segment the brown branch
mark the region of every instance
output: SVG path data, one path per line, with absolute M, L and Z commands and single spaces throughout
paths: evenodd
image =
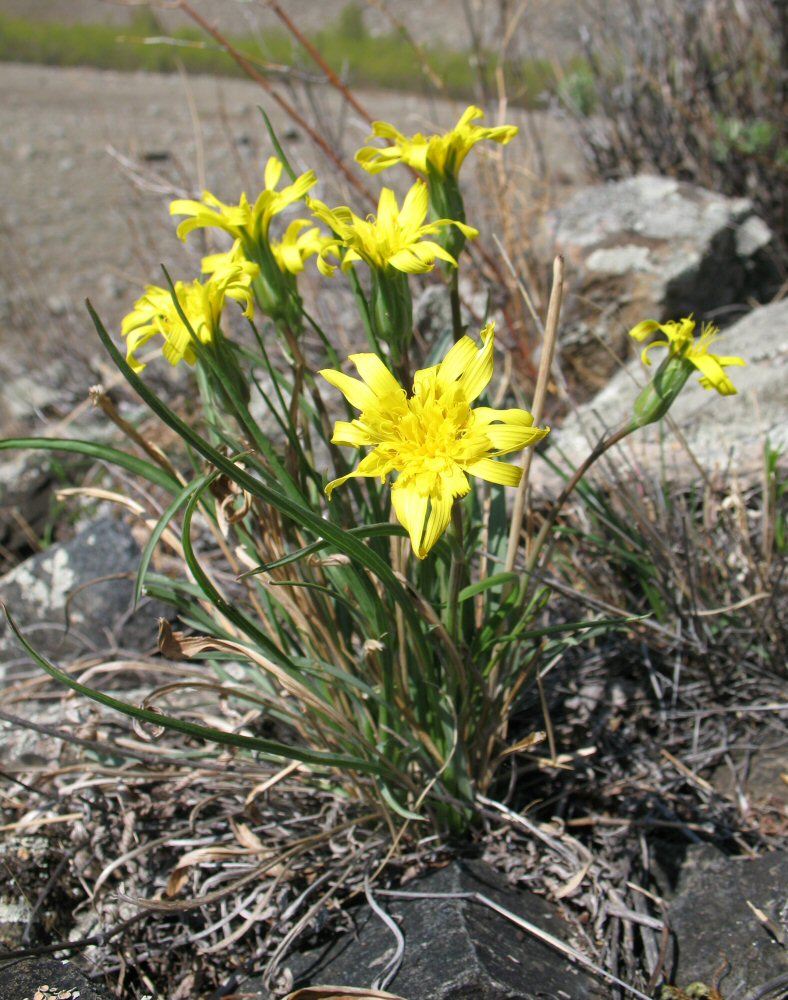
M 266 92 L 294 122 L 300 126 L 357 191 L 370 202 L 375 204 L 374 197 L 351 171 L 345 162 L 337 154 L 325 138 L 316 131 L 289 102 L 276 92 L 268 80 L 250 63 L 246 57 L 227 40 L 224 36 L 196 11 L 191 7 L 187 0 L 178 0 L 178 6 L 215 40 L 222 49 L 231 57 L 247 76 L 263 88 Z
M 323 72 L 330 83 L 345 99 L 370 126 L 374 120 L 369 113 L 357 100 L 350 89 L 341 80 L 323 58 L 321 54 L 317 49 L 292 21 L 275 0 L 269 0 L 269 6 Z

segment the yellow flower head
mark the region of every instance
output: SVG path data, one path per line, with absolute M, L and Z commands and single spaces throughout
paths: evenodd
M 326 248 L 335 244 L 335 240 L 331 237 L 324 235 L 318 227 L 311 226 L 307 220 L 297 219 L 289 224 L 281 241 L 271 241 L 271 250 L 282 272 L 296 275 L 304 271 L 304 262 L 310 257 L 323 252 Z
M 303 271 L 305 262 L 309 257 L 319 253 L 329 245 L 334 245 L 334 239 L 323 234 L 306 220 L 296 219 L 289 224 L 281 241 L 272 240 L 269 245 L 274 259 L 282 274 L 297 275 Z M 202 273 L 214 273 L 224 266 L 243 264 L 246 260 L 240 240 L 236 240 L 230 251 L 208 255 L 202 259 Z
M 372 268 L 380 270 L 390 268 L 407 273 L 422 273 L 432 269 L 437 257 L 456 266 L 456 260 L 436 242 L 423 238 L 441 231 L 443 227 L 457 225 L 468 238 L 476 238 L 478 231 L 465 224 L 446 219 L 438 219 L 425 224 L 429 206 L 428 186 L 418 180 L 407 193 L 401 211 L 398 207 L 395 192 L 384 187 L 380 195 L 377 215 L 362 219 L 345 206 L 331 209 L 318 200 L 310 200 L 309 204 L 315 216 L 327 224 L 335 234 L 333 241 L 319 253 L 318 266 L 323 274 L 331 275 L 336 268 L 326 260 L 327 253 L 337 253 L 340 246 L 345 248 L 341 270 L 346 270 L 359 260 L 364 260 Z
M 291 204 L 303 198 L 317 181 L 314 171 L 308 171 L 297 178 L 295 182 L 278 192 L 275 189 L 280 180 L 283 168 L 281 161 L 272 156 L 267 163 L 264 177 L 265 187 L 252 207 L 244 192 L 237 207 L 223 203 L 208 191 L 203 192 L 202 201 L 178 199 L 170 204 L 170 214 L 191 216 L 178 225 L 177 234 L 183 241 L 193 229 L 209 227 L 223 229 L 244 243 L 253 245 L 262 240 L 267 240 L 271 219 Z
M 517 486 L 523 469 L 494 459 L 537 443 L 550 431 L 533 426 L 533 415 L 521 409 L 498 410 L 483 406 L 470 406 L 491 380 L 493 369 L 494 323 L 481 330 L 481 349 L 470 337 L 462 337 L 438 365 L 416 372 L 412 396 L 408 395 L 376 354 L 350 355 L 361 380 L 330 369 L 319 373 L 332 385 L 341 391 L 350 404 L 362 412 L 356 420 L 336 422 L 332 443 L 354 447 L 370 446 L 374 449 L 364 457 L 354 471 L 327 484 L 327 495 L 351 477 L 386 477 L 394 471 L 398 474 L 392 488 L 392 506 L 401 524 L 408 530 L 415 555 L 424 558 L 448 526 L 454 499 L 466 495 L 471 490 L 466 473 L 500 485 Z
M 484 117 L 484 113 L 479 107 L 469 106 L 462 115 L 454 129 L 442 135 L 425 136 L 419 133 L 410 138 L 406 137 L 390 124 L 385 122 L 374 122 L 372 138 L 377 137 L 391 140 L 395 145 L 385 148 L 365 147 L 358 151 L 355 158 L 364 169 L 371 173 L 378 173 L 400 162 L 405 163 L 426 177 L 432 171 L 440 177 L 452 176 L 456 177 L 465 158 L 472 148 L 480 141 L 489 140 L 502 144 L 510 142 L 518 132 L 518 128 L 514 126 L 482 127 L 471 123 L 475 120 Z
M 670 357 L 683 359 L 699 370 L 702 376 L 699 381 L 703 389 L 714 389 L 722 395 L 736 394 L 737 390 L 724 370 L 727 366 L 746 366 L 746 360 L 736 356 L 720 356 L 710 353 L 710 348 L 719 334 L 718 328 L 711 323 L 703 325 L 700 338 L 696 341 L 694 334 L 696 324 L 692 316 L 678 321 L 669 321 L 663 324 L 650 320 L 641 322 L 630 331 L 630 336 L 640 342 L 658 329 L 666 338 L 653 341 L 642 352 L 643 363 L 650 366 L 649 352 L 655 347 L 667 347 Z
M 162 354 L 174 366 L 183 360 L 192 365 L 197 361 L 191 331 L 184 323 L 173 300 L 171 290 L 151 285 L 146 287 L 144 295 L 135 303 L 134 310 L 123 319 L 121 333 L 127 340 L 127 362 L 137 373 L 146 366 L 134 356 L 151 338 L 160 335 L 164 340 Z M 176 282 L 174 288 L 179 305 L 200 344 L 210 345 L 217 335 L 225 299 L 229 297 L 246 305 L 245 314 L 250 316 L 253 305 L 251 282 L 259 271 L 256 265 L 246 262 L 238 263 L 216 262 L 215 272 L 207 282 L 194 281 L 192 285 Z M 212 259 L 206 258 L 210 266 Z

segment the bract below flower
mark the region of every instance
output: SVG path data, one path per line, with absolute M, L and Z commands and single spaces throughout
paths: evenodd
M 378 173 L 400 162 L 407 164 L 425 176 L 432 172 L 444 177 L 451 176 L 456 177 L 465 158 L 472 148 L 480 141 L 489 140 L 502 144 L 510 142 L 520 130 L 515 126 L 482 127 L 471 123 L 475 120 L 484 117 L 483 109 L 470 105 L 461 116 L 455 128 L 444 134 L 427 136 L 417 132 L 413 137 L 406 137 L 391 124 L 379 121 L 373 123 L 373 134 L 370 138 L 376 137 L 391 140 L 393 145 L 385 148 L 365 147 L 358 151 L 355 158 L 364 169 L 371 173 Z
M 361 411 L 358 419 L 336 422 L 333 444 L 373 448 L 352 472 L 327 484 L 327 496 L 351 477 L 381 477 L 382 482 L 394 471 L 398 475 L 392 487 L 392 504 L 397 517 L 409 533 L 414 553 L 423 559 L 447 528 L 454 500 L 470 492 L 469 474 L 500 485 L 517 486 L 523 469 L 495 459 L 535 444 L 549 433 L 549 429 L 533 427 L 533 415 L 522 409 L 499 410 L 483 406 L 470 406 L 486 387 L 493 373 L 494 324 L 488 324 L 481 332 L 481 349 L 470 337 L 462 337 L 438 365 L 416 372 L 411 397 L 403 389 L 378 356 L 370 353 L 349 356 L 362 379 L 329 369 L 320 373 L 329 383 L 339 389 L 351 405 Z
M 644 364 L 650 365 L 649 352 L 656 347 L 666 347 L 671 357 L 682 359 L 701 373 L 700 384 L 705 389 L 713 389 L 722 395 L 736 394 L 737 390 L 723 369 L 733 366 L 746 366 L 746 361 L 740 357 L 714 355 L 709 350 L 719 334 L 718 328 L 709 323 L 703 325 L 700 338 L 696 340 L 694 334 L 696 323 L 691 316 L 678 321 L 669 321 L 663 324 L 653 320 L 643 321 L 630 330 L 630 336 L 640 342 L 656 331 L 661 331 L 665 339 L 655 340 L 644 349 L 641 356 Z
M 345 206 L 330 209 L 320 201 L 310 199 L 309 204 L 315 216 L 328 225 L 335 234 L 334 240 L 322 250 L 318 258 L 318 267 L 324 275 L 332 275 L 336 267 L 326 259 L 329 254 L 338 255 L 341 247 L 344 251 L 341 266 L 345 271 L 359 260 L 363 260 L 372 268 L 383 270 L 390 268 L 407 273 L 421 273 L 431 270 L 438 258 L 456 266 L 456 260 L 437 243 L 424 237 L 436 234 L 444 227 L 456 225 L 470 238 L 476 238 L 478 231 L 467 225 L 447 219 L 438 219 L 425 223 L 429 207 L 428 186 L 418 180 L 409 190 L 400 210 L 393 190 L 383 188 L 380 195 L 377 215 L 362 219 Z

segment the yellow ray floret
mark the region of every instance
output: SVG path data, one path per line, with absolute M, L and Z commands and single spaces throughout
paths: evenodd
M 361 379 L 328 369 L 319 373 L 342 393 L 353 407 L 361 411 L 358 419 L 336 422 L 332 444 L 373 448 L 352 472 L 329 483 L 325 490 L 330 499 L 332 492 L 351 477 L 380 477 L 383 482 L 391 472 L 398 473 L 392 488 L 392 504 L 397 517 L 409 533 L 415 555 L 424 559 L 448 525 L 454 500 L 470 492 L 467 474 L 501 485 L 517 486 L 523 470 L 496 458 L 538 443 L 550 430 L 533 426 L 533 416 L 525 410 L 470 406 L 489 384 L 493 370 L 494 324 L 490 323 L 481 332 L 482 347 L 465 335 L 451 348 L 441 364 L 416 372 L 412 395 L 408 395 L 376 354 L 350 355 Z
M 275 157 L 269 157 L 264 176 L 265 189 L 261 192 L 253 205 L 249 203 L 246 194 L 242 194 L 238 206 L 233 206 L 222 202 L 208 191 L 203 191 L 202 200 L 178 199 L 170 204 L 170 215 L 190 216 L 177 226 L 177 235 L 184 241 L 190 232 L 198 228 L 214 227 L 225 230 L 235 238 L 254 243 L 262 239 L 267 239 L 271 219 L 293 203 L 303 198 L 318 181 L 313 170 L 308 171 L 280 191 L 275 190 L 282 174 L 283 164 Z
M 430 168 L 440 176 L 457 175 L 466 156 L 479 141 L 489 140 L 502 144 L 510 142 L 519 130 L 514 126 L 482 127 L 471 123 L 476 119 L 484 118 L 484 112 L 479 107 L 469 106 L 460 118 L 455 128 L 444 134 L 428 136 L 418 133 L 411 137 L 406 137 L 391 124 L 379 121 L 373 123 L 373 134 L 370 139 L 376 137 L 391 140 L 393 145 L 385 148 L 365 147 L 358 151 L 355 158 L 365 170 L 371 173 L 378 173 L 401 161 L 427 177 Z
M 642 352 L 643 363 L 650 366 L 649 352 L 656 347 L 666 347 L 672 357 L 683 358 L 700 371 L 702 376 L 699 382 L 703 388 L 716 390 L 720 395 L 732 395 L 738 392 L 723 368 L 734 366 L 747 366 L 743 358 L 735 356 L 719 356 L 711 353 L 709 349 L 719 334 L 718 328 L 711 323 L 703 325 L 700 338 L 696 340 L 694 334 L 696 323 L 691 316 L 677 322 L 671 321 L 661 324 L 654 320 L 642 321 L 630 331 L 630 336 L 640 342 L 655 331 L 660 331 L 666 338 L 653 341 Z
M 393 191 L 383 187 L 380 195 L 377 215 L 362 219 L 345 206 L 330 209 L 323 203 L 313 199 L 308 202 L 314 215 L 329 226 L 335 234 L 332 244 L 323 249 L 318 259 L 318 266 L 323 274 L 331 275 L 335 267 L 325 258 L 328 251 L 336 254 L 343 248 L 342 269 L 346 270 L 356 261 L 363 260 L 371 267 L 380 270 L 390 267 L 405 273 L 422 273 L 432 269 L 437 257 L 456 266 L 455 258 L 437 243 L 423 238 L 437 233 L 444 227 L 455 225 L 470 239 L 479 235 L 477 230 L 462 223 L 447 219 L 439 219 L 425 222 L 429 208 L 429 196 L 427 186 L 418 180 L 409 190 L 400 209 Z

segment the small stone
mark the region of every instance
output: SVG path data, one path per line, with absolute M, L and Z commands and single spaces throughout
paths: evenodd
M 106 516 L 88 525 L 70 541 L 54 545 L 26 560 L 0 578 L 0 597 L 7 605 L 23 631 L 35 626 L 34 642 L 41 653 L 60 659 L 94 645 L 105 646 L 110 632 L 118 629 L 118 638 L 126 648 L 143 649 L 156 643 L 156 617 L 171 615 L 171 610 L 160 603 L 144 602 L 132 613 L 135 574 L 139 563 L 140 549 L 129 528 L 120 520 Z M 0 624 L 0 654 L 18 648 L 8 629 Z M 65 610 L 68 604 L 70 628 L 66 623 Z
M 48 296 L 45 301 L 48 310 L 53 317 L 62 317 L 68 313 L 70 304 L 68 299 L 62 295 L 53 294 Z

